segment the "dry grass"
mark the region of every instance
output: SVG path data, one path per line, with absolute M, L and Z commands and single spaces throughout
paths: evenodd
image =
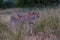
M 21 23 L 19 23 L 19 27 L 16 29 L 17 31 L 16 30 L 17 34 L 15 34 L 12 32 L 11 31 L 7 26 L 7 25 L 0 23 L 0 40 L 34 40 L 32 39 L 37 40 L 54 40 L 52 39 L 56 40 L 60 40 L 60 14 L 59 16 L 60 12 L 59 10 L 60 10 L 59 8 L 55 9 L 51 8 L 52 9 L 46 8 L 45 8 L 42 10 L 36 9 L 39 10 L 40 14 L 40 18 L 37 20 L 36 21 L 34 25 L 33 26 L 33 34 L 37 34 L 36 35 L 30 36 L 26 36 L 28 32 L 27 33 L 27 28 L 25 24 Z M 5 19 L 8 20 L 8 21 L 3 22 L 5 23 L 9 21 L 7 18 Z M 3 18 L 2 20 L 4 21 Z M 41 33 L 42 31 L 42 35 Z M 49 37 L 50 37 L 50 38 L 49 39 Z

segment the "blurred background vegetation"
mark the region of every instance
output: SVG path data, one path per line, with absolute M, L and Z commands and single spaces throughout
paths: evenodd
M 50 6 L 55 6 L 59 4 L 60 4 L 60 0 L 0 0 L 0 8 L 4 8 L 15 7 L 32 7 L 36 6 L 38 7 L 42 7 L 45 6 L 43 7 Z

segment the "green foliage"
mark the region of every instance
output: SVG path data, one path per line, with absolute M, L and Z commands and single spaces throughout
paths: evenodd
M 3 0 L 0 0 L 1 3 Z
M 8 3 L 5 5 L 2 4 L 3 2 L 3 0 L 0 0 L 0 5 L 1 5 L 0 8 L 11 7 L 32 7 L 39 6 L 37 7 L 42 6 L 47 6 L 52 5 L 52 6 L 57 4 L 57 6 L 60 2 L 60 0 L 16 0 L 15 4 L 11 3 Z M 10 5 L 9 6 L 9 4 L 10 4 Z
M 23 2 L 24 4 L 23 0 L 17 0 L 17 6 L 20 7 L 18 6 L 22 7 L 24 5 Z
M 29 7 L 35 6 L 39 6 L 46 5 L 44 6 L 53 5 L 56 3 L 56 4 L 59 3 L 59 0 L 17 0 L 17 6 L 22 7 L 28 6 Z

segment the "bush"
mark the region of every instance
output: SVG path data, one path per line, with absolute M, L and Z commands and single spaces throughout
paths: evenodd
M 28 6 L 28 7 L 35 6 L 43 6 L 41 5 L 50 6 L 48 5 L 52 6 L 55 5 L 59 3 L 59 0 L 17 0 L 17 6 L 21 7 Z
M 10 0 L 4 3 L 4 0 L 0 0 L 0 4 L 1 5 L 0 8 L 5 8 L 5 7 L 34 7 L 35 6 L 39 7 L 39 6 L 55 6 L 55 5 L 58 5 L 60 3 L 60 0 L 15 0 L 16 2 L 14 2 Z M 4 4 L 3 3 L 4 3 Z M 15 4 L 14 3 L 15 3 Z

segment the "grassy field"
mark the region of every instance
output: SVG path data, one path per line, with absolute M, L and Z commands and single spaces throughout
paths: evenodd
M 60 7 L 56 8 L 52 9 L 54 8 L 45 8 L 41 9 L 37 8 L 31 9 L 23 9 L 25 8 L 21 9 L 19 8 L 9 9 L 1 10 L 0 12 L 1 16 L 0 14 L 1 18 L 0 21 L 1 19 L 0 24 L 0 40 L 60 40 Z M 10 25 L 8 25 L 10 21 L 11 14 L 16 13 L 14 12 L 19 11 L 24 12 L 24 14 L 29 12 L 30 11 L 35 11 L 33 10 L 38 10 L 40 14 L 40 18 L 36 20 L 34 25 L 33 26 L 33 35 L 31 36 L 27 35 L 29 36 L 26 35 L 28 34 L 27 30 L 28 28 L 26 27 L 28 26 L 20 22 L 19 24 L 19 28 L 18 28 L 14 31 L 12 30 L 11 32 L 10 28 L 7 27 Z

